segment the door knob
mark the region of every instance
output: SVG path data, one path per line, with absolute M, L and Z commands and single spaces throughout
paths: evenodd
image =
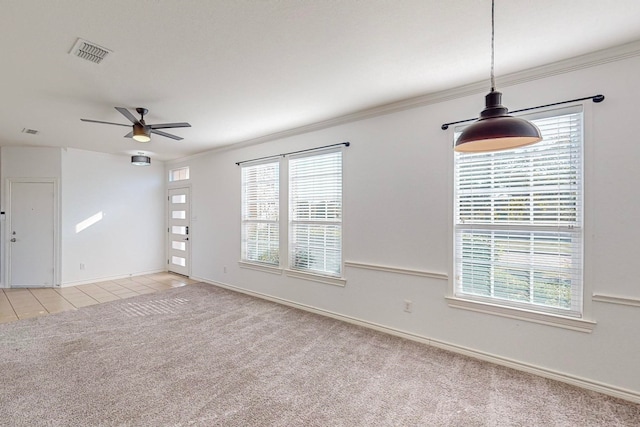
M 16 242 L 16 238 L 11 238 L 10 241 L 12 242 Z

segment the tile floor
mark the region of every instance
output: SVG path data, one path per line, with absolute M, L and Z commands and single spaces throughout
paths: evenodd
M 176 274 L 164 272 L 122 279 L 61 288 L 0 289 L 0 323 L 4 323 L 27 318 L 76 309 L 82 307 L 154 292 L 162 290 L 197 283 L 193 280 Z

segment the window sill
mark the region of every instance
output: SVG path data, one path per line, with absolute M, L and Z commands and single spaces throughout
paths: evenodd
M 331 285 L 343 287 L 346 285 L 346 279 L 342 278 L 327 276 L 316 274 L 304 272 L 296 270 L 284 269 L 285 273 L 288 277 L 292 277 Z
M 591 333 L 595 327 L 596 323 L 587 320 L 560 316 L 501 306 L 492 304 L 453 297 L 446 297 L 449 307 L 496 315 L 503 317 L 552 326 L 587 333 Z
M 270 266 L 262 264 L 254 263 L 243 261 L 238 261 L 238 265 L 242 268 L 260 271 L 278 275 L 282 275 L 282 269 L 278 267 Z

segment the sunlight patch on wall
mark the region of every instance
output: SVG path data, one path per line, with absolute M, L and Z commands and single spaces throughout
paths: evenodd
M 75 233 L 79 233 L 103 219 L 103 212 L 101 211 L 94 215 L 76 224 L 75 229 Z

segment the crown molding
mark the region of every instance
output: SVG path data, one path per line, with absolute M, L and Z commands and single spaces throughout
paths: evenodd
M 485 92 L 487 91 L 487 81 L 469 84 L 402 100 L 351 113 L 333 118 L 235 143 L 229 144 L 201 153 L 172 161 L 171 163 L 188 160 L 202 155 L 252 146 L 275 140 L 289 137 L 357 121 L 410 109 L 439 103 Z M 633 42 L 552 63 L 506 75 L 497 77 L 498 86 L 507 87 L 593 67 L 634 57 L 640 56 L 640 39 Z
M 575 57 L 507 75 L 498 79 L 502 86 L 511 86 L 531 81 L 538 80 L 583 69 L 590 68 L 609 63 L 619 61 L 638 56 L 640 56 L 640 40 L 633 42 Z

